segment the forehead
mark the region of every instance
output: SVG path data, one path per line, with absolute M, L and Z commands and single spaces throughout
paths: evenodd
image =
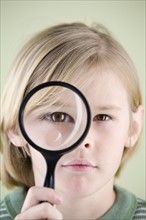
M 110 70 L 105 70 L 100 73 L 96 73 L 96 71 L 92 80 L 91 79 L 86 81 L 86 85 L 81 89 L 83 93 L 86 97 L 90 105 L 94 106 L 95 105 L 114 105 L 125 106 L 129 105 L 128 100 L 128 95 L 126 90 L 119 76 L 118 76 Z
M 87 99 L 91 108 L 94 107 L 102 107 L 107 108 L 107 106 L 113 106 L 111 105 L 120 106 L 127 106 L 129 105 L 128 100 L 128 95 L 123 83 L 118 74 L 117 74 L 110 69 L 99 69 L 93 68 L 86 72 L 80 72 L 73 74 L 69 82 L 70 83 L 77 87 L 83 93 Z M 74 104 L 75 100 L 74 95 L 71 91 L 72 90 L 63 91 L 67 89 L 55 87 L 53 87 L 53 89 L 49 87 L 46 91 L 46 89 L 41 92 L 37 93 L 29 103 L 35 105 L 35 107 L 37 107 L 48 104 L 51 105 L 56 104 L 60 106 L 62 106 L 62 104 L 65 104 L 69 106 Z

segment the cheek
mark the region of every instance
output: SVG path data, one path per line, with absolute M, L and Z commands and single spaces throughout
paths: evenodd
M 100 154 L 103 159 L 107 158 L 107 160 L 111 160 L 111 162 L 116 160 L 116 158 L 121 158 L 123 153 L 123 151 L 125 147 L 125 142 L 127 138 L 127 135 L 123 133 L 123 134 L 116 131 L 115 132 L 115 133 L 110 132 L 104 137 L 102 139 L 99 145 L 97 142 L 97 150 L 99 154 Z
M 42 153 L 40 153 L 36 150 L 31 147 L 29 148 L 30 150 L 32 163 L 34 176 L 35 181 L 35 185 L 40 186 L 42 186 L 44 182 L 45 177 L 47 168 L 46 169 L 46 164 L 45 160 L 41 154 Z
M 111 122 L 103 124 L 105 125 L 99 126 L 97 128 L 97 132 L 101 138 L 100 140 L 104 143 L 105 141 L 105 145 L 111 146 L 116 146 L 116 148 L 120 147 L 120 148 L 125 145 L 129 132 L 129 118 L 127 114 L 127 117 L 123 118 L 123 120 L 118 120 Z
M 112 166 L 115 171 L 120 165 L 120 164 L 125 146 L 126 141 L 128 136 L 128 125 L 124 126 L 113 126 L 112 129 L 109 127 L 105 129 L 99 134 L 100 136 L 100 141 L 97 141 L 96 144 L 96 150 L 99 160 L 101 161 L 102 167 L 109 170 Z

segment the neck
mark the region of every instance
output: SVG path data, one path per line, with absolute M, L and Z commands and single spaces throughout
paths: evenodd
M 115 193 L 113 189 L 113 180 L 112 180 L 101 189 L 94 193 L 85 197 L 75 199 L 72 199 L 65 197 L 62 205 L 57 208 L 61 211 L 61 212 L 63 215 L 63 219 L 65 220 L 72 219 L 77 220 L 81 219 L 85 220 L 86 219 L 95 220 L 104 215 L 112 206 L 115 200 Z

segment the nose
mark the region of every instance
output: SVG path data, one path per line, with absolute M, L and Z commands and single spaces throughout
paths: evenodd
M 80 148 L 84 148 L 89 149 L 94 147 L 95 145 L 95 139 L 97 139 L 97 135 L 95 129 L 92 127 L 94 126 L 90 127 L 90 129 L 87 135 L 83 141 L 80 146 Z
M 85 148 L 89 148 L 90 147 L 90 143 L 85 143 L 84 146 Z

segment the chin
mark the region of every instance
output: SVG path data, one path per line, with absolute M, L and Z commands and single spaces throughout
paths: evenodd
M 69 181 L 62 181 L 57 184 L 55 188 L 57 192 L 61 193 L 61 194 L 66 196 L 72 199 L 76 199 L 89 196 L 90 195 L 94 193 L 98 190 L 96 184 L 93 184 L 93 181 L 91 182 L 84 177 L 83 176 L 79 177 L 79 175 L 76 179 L 76 176 L 73 180 L 73 178 Z

